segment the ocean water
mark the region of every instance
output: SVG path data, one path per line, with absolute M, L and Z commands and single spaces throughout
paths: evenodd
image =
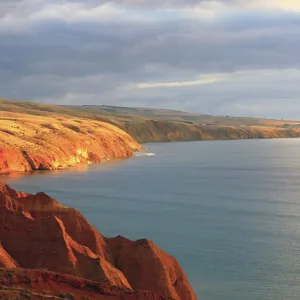
M 38 172 L 28 176 L 13 175 L 1 178 L 17 189 L 33 192 L 45 191 L 65 204 L 81 211 L 93 225 L 106 236 L 123 235 L 132 239 L 149 238 L 166 251 L 175 256 L 183 267 L 200 300 L 300 300 L 300 139 L 283 139 L 281 140 L 255 140 L 158 143 L 146 145 L 152 155 L 139 154 L 134 158 L 105 163 L 101 165 L 85 166 L 62 171 L 50 172 Z

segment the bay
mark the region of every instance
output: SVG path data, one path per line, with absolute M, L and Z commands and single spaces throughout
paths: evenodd
M 285 299 L 292 300 L 300 298 L 300 143 L 300 139 L 279 139 L 277 140 L 255 140 L 155 143 L 146 145 L 154 155 L 141 155 L 125 160 L 112 161 L 100 165 L 82 166 L 62 171 L 48 172 L 36 172 L 29 175 L 17 174 L 2 176 L 1 180 L 5 181 L 17 189 L 34 193 L 44 191 L 65 205 L 78 209 L 105 236 L 122 235 L 132 239 L 147 238 L 152 240 L 167 252 L 175 256 L 184 269 L 199 299 L 208 300 L 274 300 Z

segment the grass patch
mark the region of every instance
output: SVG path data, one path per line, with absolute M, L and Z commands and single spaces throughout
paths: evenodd
M 72 124 L 64 123 L 63 126 L 77 133 L 80 133 L 81 132 L 80 128 Z
M 55 130 L 57 128 L 55 126 L 49 123 L 44 123 L 46 124 L 42 124 L 40 125 L 44 128 Z
M 29 290 L 25 290 L 27 289 L 23 290 L 20 292 L 21 297 L 22 295 L 23 297 L 23 298 L 27 299 L 31 299 L 32 295 L 31 291 Z
M 58 297 L 62 299 L 75 299 L 75 296 L 73 294 L 67 293 L 61 293 L 57 294 Z
M 13 135 L 14 137 L 15 133 L 7 129 L 0 129 L 0 131 L 1 131 L 7 134 L 12 135 Z

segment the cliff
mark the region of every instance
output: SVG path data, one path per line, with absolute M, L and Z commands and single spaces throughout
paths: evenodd
M 43 116 L 36 116 L 16 113 L 2 112 L 0 122 L 0 174 L 16 171 L 49 170 L 69 167 L 81 163 L 97 163 L 109 159 L 131 157 L 134 151 L 142 148 L 133 138 L 122 130 L 110 124 L 93 120 L 72 118 L 68 116 L 61 115 Z
M 176 141 L 194 141 L 217 140 L 253 139 L 287 138 L 293 138 L 300 137 L 300 128 L 294 128 L 270 125 L 266 126 L 258 125 L 251 125 L 247 126 L 239 125 L 209 125 L 191 124 L 187 122 L 183 122 L 151 119 L 145 119 L 142 121 L 138 120 L 124 121 L 115 124 L 127 132 L 139 142 L 153 142 Z
M 106 286 L 98 282 L 76 277 L 69 275 L 57 273 L 45 270 L 37 270 L 19 269 L 0 269 L 0 299 L 5 300 L 14 300 L 29 299 L 33 300 L 56 299 L 90 300 L 170 300 L 171 298 L 160 296 L 150 292 L 127 289 L 121 289 L 117 287 Z
M 79 296 L 83 295 L 85 288 L 95 295 L 90 299 L 163 299 L 192 300 L 196 298 L 182 269 L 175 259 L 157 247 L 153 242 L 146 240 L 131 241 L 123 237 L 105 238 L 76 210 L 63 206 L 59 202 L 43 193 L 32 195 L 16 191 L 1 182 L 0 187 L 0 267 L 6 269 L 13 269 L 12 274 L 7 281 L 5 271 L 0 271 L 0 284 L 6 287 L 13 286 L 17 294 L 21 288 L 29 289 L 31 293 L 41 292 L 46 287 L 53 293 L 59 291 L 71 292 Z M 104 297 L 99 290 L 111 293 Z M 25 280 L 25 274 L 29 279 Z M 55 274 L 48 271 L 59 273 Z M 27 269 L 32 271 L 22 270 Z
M 138 142 L 187 141 L 212 140 L 247 139 L 286 138 L 300 137 L 300 121 L 279 120 L 259 118 L 216 116 L 195 114 L 179 111 L 158 109 L 136 108 L 89 105 L 77 106 L 61 106 L 29 102 L 0 100 L 0 108 L 1 114 L 0 121 L 0 131 L 8 133 L 1 138 L 6 142 L 14 134 L 21 138 L 25 135 L 25 139 L 40 136 L 39 132 L 44 132 L 43 136 L 45 136 L 45 127 L 51 130 L 58 130 L 64 132 L 68 128 L 74 132 L 81 133 L 81 138 L 84 132 L 90 134 L 94 134 L 88 132 L 89 129 L 95 131 L 95 124 L 113 124 L 112 131 L 115 131 L 117 127 L 126 132 Z M 26 127 L 20 135 L 16 129 L 23 127 L 19 124 L 10 123 L 20 118 L 25 119 L 25 124 L 29 118 L 31 123 L 35 120 L 38 132 L 33 132 L 28 135 Z M 22 156 L 18 150 L 14 155 L 17 162 Z M 72 157 L 78 158 L 76 151 L 72 151 Z M 85 124 L 87 128 L 82 128 L 80 124 Z M 32 144 L 37 145 L 36 140 Z M 7 126 L 9 122 L 12 126 Z M 42 125 L 41 129 L 38 124 Z M 71 161 L 71 165 L 75 162 Z

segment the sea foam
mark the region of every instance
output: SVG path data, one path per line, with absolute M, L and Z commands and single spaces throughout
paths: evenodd
M 155 153 L 143 153 L 139 152 L 141 153 L 135 153 L 135 156 L 141 157 L 148 156 L 154 156 L 157 154 Z

